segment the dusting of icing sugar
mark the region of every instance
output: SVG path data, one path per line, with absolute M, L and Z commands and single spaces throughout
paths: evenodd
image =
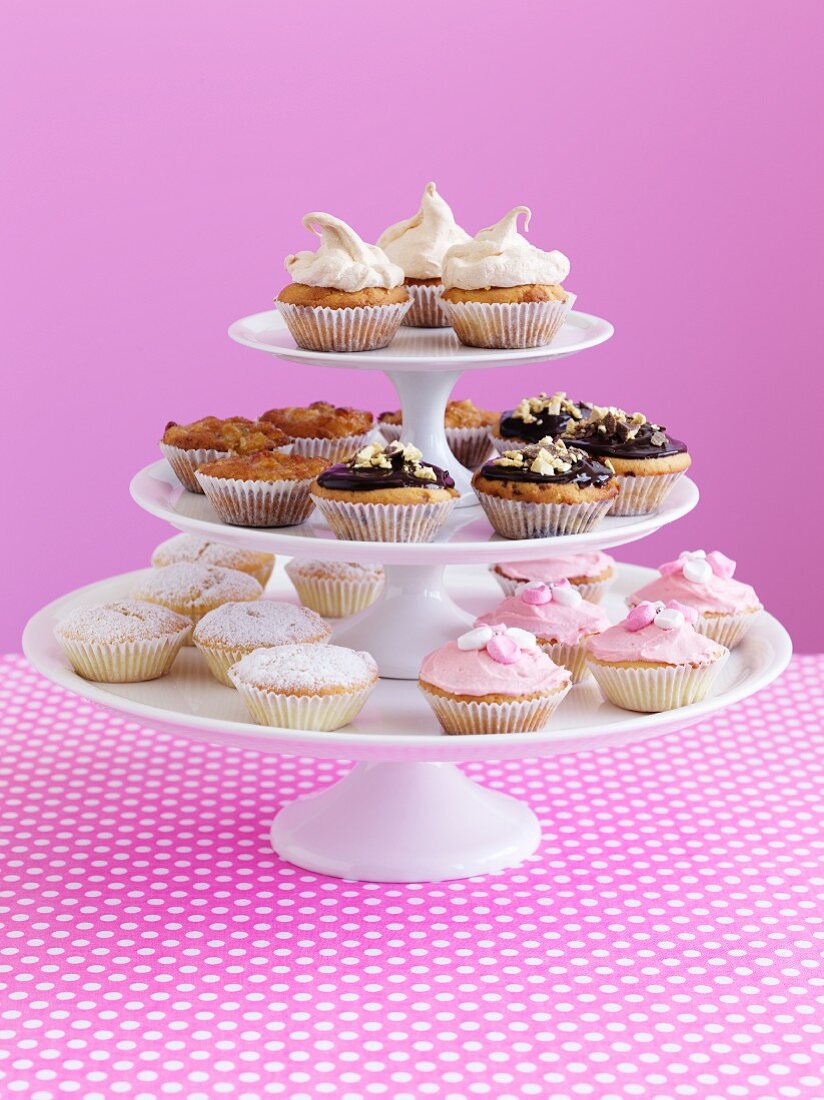
M 250 600 L 260 598 L 263 590 L 260 584 L 248 574 L 235 570 L 196 563 L 180 562 L 154 569 L 139 582 L 132 594 L 134 598 L 148 600 L 156 603 L 195 608 L 235 600 Z
M 245 572 L 259 568 L 261 564 L 271 562 L 274 555 L 246 550 L 207 540 L 195 535 L 181 533 L 170 538 L 158 545 L 152 555 L 151 564 L 155 567 L 161 567 L 182 562 L 196 563 L 234 569 Z
M 311 577 L 316 579 L 338 581 L 350 581 L 379 580 L 384 574 L 383 566 L 372 564 L 363 564 L 348 562 L 330 562 L 313 559 L 292 559 L 286 566 L 287 574 L 302 577 Z
M 190 629 L 191 624 L 188 619 L 158 604 L 133 600 L 125 600 L 106 604 L 78 608 L 69 613 L 55 628 L 56 636 L 98 644 L 115 644 L 139 641 L 148 641 Z
M 232 681 L 261 689 L 292 694 L 316 695 L 337 693 L 364 688 L 377 679 L 377 665 L 370 654 L 332 645 L 301 644 L 258 649 L 242 658 L 230 671 Z
M 194 642 L 240 649 L 250 649 L 288 644 L 325 642 L 331 635 L 331 629 L 322 617 L 312 610 L 284 602 L 269 600 L 258 600 L 243 602 L 227 602 L 210 612 L 201 619 L 194 632 Z

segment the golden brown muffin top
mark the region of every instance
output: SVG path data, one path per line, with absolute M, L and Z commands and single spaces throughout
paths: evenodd
M 468 428 L 487 427 L 495 425 L 498 419 L 498 414 L 491 411 L 477 407 L 469 398 L 461 401 L 448 401 L 446 408 L 444 422 L 445 428 Z M 380 423 L 399 425 L 403 423 L 400 409 L 392 412 L 381 413 L 378 419 Z
M 186 425 L 181 425 L 171 420 L 167 425 L 162 438 L 163 443 L 186 450 L 211 449 L 241 454 L 250 454 L 265 450 L 271 450 L 289 444 L 289 437 L 274 424 L 255 421 L 242 417 L 220 418 L 209 416 Z
M 404 285 L 389 288 L 379 287 L 367 287 L 357 291 L 349 292 L 331 288 L 311 286 L 299 283 L 290 283 L 277 296 L 276 301 L 289 305 L 338 309 L 404 304 L 409 298 L 409 293 Z
M 314 478 L 324 470 L 328 464 L 325 459 L 263 451 L 256 454 L 242 456 L 234 455 L 198 466 L 199 472 L 211 477 L 236 479 L 240 480 L 269 482 L 306 480 Z
M 336 407 L 327 402 L 317 401 L 306 407 L 292 407 L 274 408 L 262 414 L 261 420 L 276 426 L 293 438 L 335 439 L 368 433 L 373 428 L 373 413 L 349 407 Z

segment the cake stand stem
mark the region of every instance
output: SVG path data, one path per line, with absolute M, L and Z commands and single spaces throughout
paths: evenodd
M 449 447 L 444 430 L 444 415 L 448 399 L 462 371 L 433 372 L 421 371 L 388 371 L 388 375 L 398 394 L 401 406 L 403 423 L 402 439 L 415 444 L 421 451 L 425 460 L 448 470 L 454 479 L 461 496 L 458 506 L 470 505 L 477 502 L 471 487 L 471 471 L 458 462 Z
M 393 679 L 417 679 L 422 659 L 426 654 L 465 631 L 473 623 L 473 617 L 458 606 L 447 593 L 444 583 L 444 565 L 411 566 L 392 565 L 385 567 L 386 579 L 383 593 L 375 603 L 355 617 L 346 621 L 335 629 L 333 639 L 335 644 L 369 652 L 378 660 L 381 677 Z
M 540 826 L 531 808 L 507 795 L 486 789 L 464 775 L 454 764 L 401 762 L 358 763 L 343 779 L 324 791 L 287 804 L 275 818 L 271 831 L 271 845 L 281 857 L 300 867 L 334 877 L 383 882 L 431 882 L 486 874 L 516 865 L 536 850 L 540 840 Z

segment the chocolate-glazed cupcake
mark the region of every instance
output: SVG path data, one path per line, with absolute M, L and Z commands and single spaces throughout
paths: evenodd
M 554 438 L 563 434 L 570 425 L 586 418 L 591 407 L 588 403 L 570 401 L 564 392 L 557 392 L 549 396 L 542 392 L 538 396 L 525 398 L 513 409 L 502 412 L 496 425 L 490 429 L 490 440 L 499 453 L 539 442 L 546 437 Z
M 421 453 L 414 445 L 397 442 L 382 447 L 378 444 L 369 444 L 347 461 L 330 466 L 317 477 L 311 488 L 312 498 L 338 538 L 361 541 L 404 542 L 430 542 L 446 520 L 459 495 L 448 472 L 423 461 Z
M 481 504 L 496 532 L 508 539 L 528 539 L 580 533 L 593 529 L 604 517 L 618 493 L 618 484 L 610 468 L 579 449 L 566 445 L 563 439 L 553 440 L 547 438 L 538 443 L 507 452 L 485 464 L 474 474 L 472 483 Z
M 565 434 L 573 444 L 593 457 L 612 464 L 620 490 L 610 514 L 620 516 L 648 514 L 659 507 L 692 462 L 686 444 L 669 436 L 665 427 L 649 422 L 642 413 L 637 412 L 630 415 L 618 408 L 592 406 L 587 419 L 568 424 Z

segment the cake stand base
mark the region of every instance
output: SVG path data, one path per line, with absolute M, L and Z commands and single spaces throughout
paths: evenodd
M 401 566 L 386 566 L 386 580 L 383 592 L 377 601 L 357 616 L 344 622 L 334 630 L 333 640 L 335 644 L 371 653 L 378 662 L 381 677 L 391 679 L 417 679 L 422 658 L 428 653 L 456 637 L 471 627 L 474 619 L 451 599 L 444 586 L 444 566 Z
M 515 866 L 537 849 L 541 836 L 539 822 L 530 807 L 508 796 L 479 786 L 451 763 L 392 763 L 358 763 L 347 776 L 323 792 L 297 800 L 280 811 L 271 828 L 271 846 L 283 858 L 300 867 L 335 877 L 374 882 L 433 882 L 481 875 Z

